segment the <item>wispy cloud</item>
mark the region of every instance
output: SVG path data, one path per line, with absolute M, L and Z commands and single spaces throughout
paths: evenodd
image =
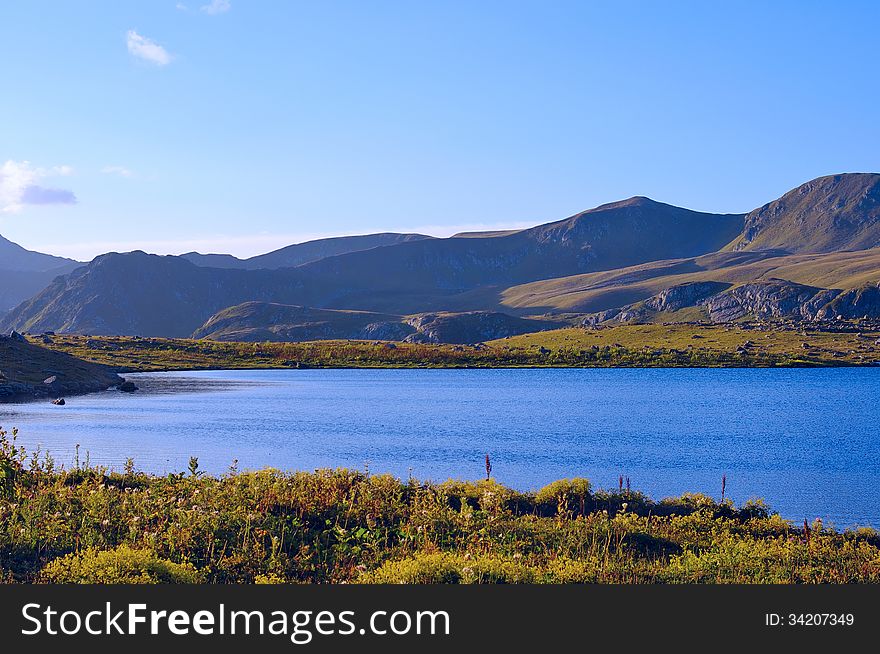
M 227 12 L 231 9 L 231 4 L 229 0 L 213 0 L 209 4 L 203 5 L 199 8 L 202 12 L 211 15 L 215 15 Z
M 70 190 L 46 187 L 39 182 L 46 178 L 69 176 L 74 172 L 70 166 L 58 166 L 50 168 L 41 168 L 32 166 L 29 161 L 19 161 L 7 160 L 0 168 L 0 213 L 16 213 L 20 211 L 27 205 L 72 204 L 77 202 L 75 194 Z
M 135 30 L 128 30 L 126 37 L 127 48 L 130 54 L 138 58 L 159 66 L 164 66 L 170 63 L 172 59 L 171 54 L 163 47 L 154 41 L 137 33 Z
M 101 169 L 101 172 L 105 174 L 114 175 L 119 177 L 130 178 L 134 176 L 134 172 L 127 168 L 123 166 L 113 165 L 109 165 L 111 166 L 106 166 Z

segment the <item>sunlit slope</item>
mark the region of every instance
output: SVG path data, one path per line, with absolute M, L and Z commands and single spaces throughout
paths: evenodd
M 880 248 L 860 251 L 819 254 L 786 254 L 780 251 L 732 252 L 716 253 L 699 257 L 655 262 L 608 271 L 571 276 L 508 287 L 501 295 L 503 306 L 518 309 L 576 312 L 593 312 L 617 307 L 645 299 L 667 288 L 688 282 L 707 281 L 726 282 L 735 285 L 763 279 L 780 279 L 823 288 L 849 289 L 880 280 Z
M 752 250 L 783 249 L 791 253 L 817 253 L 868 249 L 880 246 L 880 173 L 850 173 L 821 177 L 807 182 L 788 192 L 781 197 L 749 213 L 746 217 L 743 233 L 726 248 L 733 250 Z

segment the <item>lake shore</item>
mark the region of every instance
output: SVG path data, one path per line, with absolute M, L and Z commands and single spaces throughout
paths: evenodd
M 42 347 L 14 332 L 7 336 L 0 336 L 0 403 L 15 403 L 59 399 L 67 396 L 82 395 L 105 390 L 121 384 L 125 381 L 109 367 L 98 363 L 86 361 L 67 353 Z
M 584 478 L 558 480 L 533 493 L 519 493 L 494 481 L 429 483 L 345 470 L 320 470 L 313 473 L 285 473 L 274 470 L 246 473 L 232 469 L 223 476 L 202 475 L 197 459 L 191 459 L 188 472 L 157 477 L 137 471 L 131 463 L 120 473 L 80 463 L 68 470 L 59 470 L 51 459 L 33 460 L 4 432 L 0 434 L 0 580 L 10 583 L 763 583 L 877 583 L 880 579 L 880 538 L 873 529 L 838 532 L 817 521 L 797 525 L 785 521 L 759 501 L 736 507 L 730 500 L 692 494 L 656 501 L 629 487 L 623 477 L 615 490 L 596 489 Z
M 240 369 L 361 368 L 504 368 L 531 367 L 732 367 L 828 367 L 877 365 L 880 361 L 880 333 L 875 325 L 851 323 L 830 330 L 824 325 L 720 324 L 696 324 L 692 323 L 631 325 L 596 328 L 571 328 L 532 333 L 478 344 L 464 345 L 353 341 L 271 342 L 226 342 L 186 339 L 61 335 L 31 337 L 32 341 L 50 349 L 70 354 L 86 361 L 107 365 L 122 373 L 131 372 Z

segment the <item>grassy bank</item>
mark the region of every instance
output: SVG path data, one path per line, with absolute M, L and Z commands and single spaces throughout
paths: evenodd
M 75 463 L 65 471 L 48 459 L 16 449 L 12 435 L 0 435 L 0 576 L 6 582 L 261 583 L 586 583 L 843 583 L 880 581 L 880 539 L 874 531 L 836 532 L 818 524 L 794 527 L 756 501 L 739 507 L 698 494 L 656 501 L 622 485 L 612 491 L 593 489 L 586 479 L 558 480 L 536 493 L 518 493 L 493 481 L 426 483 L 346 470 L 325 470 L 312 473 L 240 472 L 233 468 L 221 477 L 202 475 L 193 459 L 188 472 L 160 477 L 137 472 L 132 463 L 119 473 Z
M 476 345 L 442 345 L 345 341 L 320 341 L 300 343 L 253 343 L 219 342 L 202 340 L 62 335 L 33 339 L 42 345 L 89 361 L 111 365 L 122 371 L 142 371 L 223 368 L 362 367 L 755 367 L 863 365 L 880 361 L 880 347 L 874 345 L 880 334 L 875 331 L 824 332 L 807 327 L 802 330 L 755 328 L 739 325 L 681 324 L 665 325 L 623 325 L 599 329 L 570 328 L 523 335 Z

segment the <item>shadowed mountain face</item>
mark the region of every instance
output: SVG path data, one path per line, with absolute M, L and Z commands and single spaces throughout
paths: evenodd
M 56 276 L 68 273 L 81 264 L 72 260 L 30 251 L 0 236 L 0 314 L 7 311 L 46 287 Z
M 36 332 L 49 330 L 101 335 L 188 336 L 212 314 L 224 307 L 250 300 L 280 300 L 295 295 L 296 285 L 281 271 L 247 271 L 201 268 L 179 257 L 150 255 L 142 252 L 123 254 L 112 253 L 98 257 L 89 264 L 53 281 L 46 289 L 5 316 L 0 323 L 0 329 L 5 330 L 21 324 L 21 330 Z
M 599 207 L 560 221 L 500 236 L 435 239 L 403 244 L 390 249 L 362 251 L 339 257 L 330 257 L 301 267 L 309 278 L 333 279 L 350 289 L 364 288 L 394 292 L 404 289 L 458 292 L 486 285 L 507 285 L 585 272 L 615 268 L 655 260 L 699 255 L 719 249 L 741 232 L 744 218 L 742 214 L 719 215 L 694 212 L 639 197 Z
M 180 256 L 197 265 L 207 267 L 245 269 L 251 270 L 262 269 L 275 269 L 298 266 L 331 256 L 335 256 L 352 252 L 431 238 L 427 236 L 418 234 L 379 233 L 369 235 L 329 238 L 310 241 L 285 247 L 269 253 L 242 260 L 231 255 L 188 253 Z
M 880 246 L 880 174 L 855 173 L 822 177 L 806 183 L 747 215 L 743 235 L 731 245 L 735 250 L 753 250 L 782 249 L 792 253 L 820 253 L 850 250 L 862 250 Z

